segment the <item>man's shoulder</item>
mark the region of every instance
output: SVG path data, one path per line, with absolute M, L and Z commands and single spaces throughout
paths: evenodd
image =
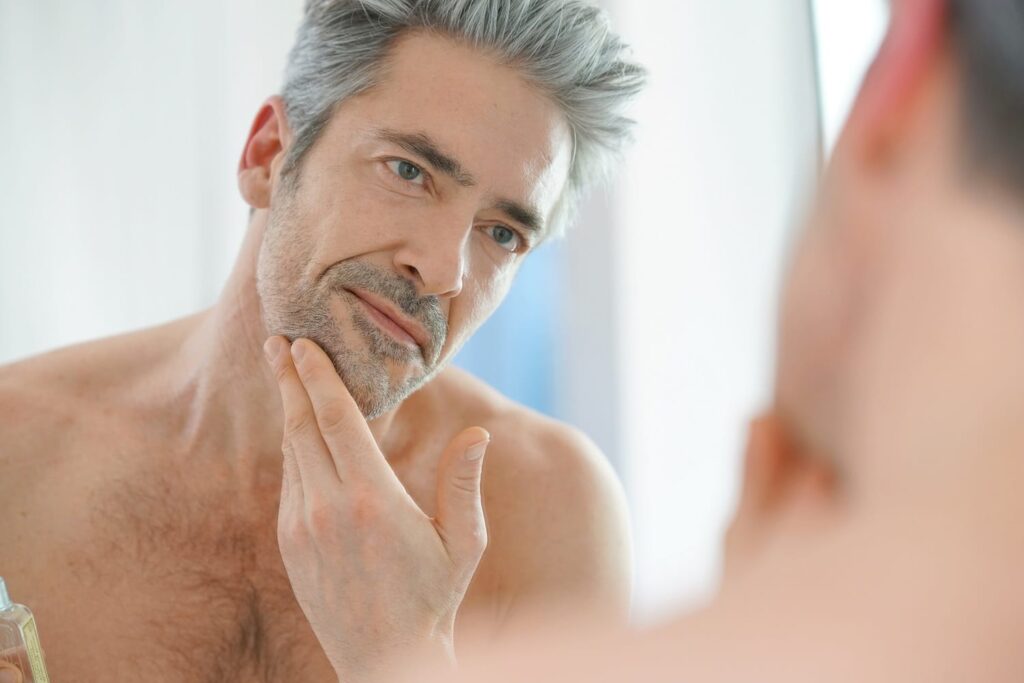
M 516 403 L 461 370 L 447 371 L 443 394 L 461 412 L 460 421 L 464 426 L 480 425 L 489 431 L 492 437 L 485 460 L 483 494 L 492 540 L 490 562 L 520 566 L 526 584 L 516 588 L 533 595 L 548 594 L 570 599 L 573 593 L 589 598 L 599 595 L 610 602 L 627 603 L 630 559 L 628 523 L 624 493 L 614 472 L 603 452 L 582 431 Z
M 23 425 L 28 417 L 41 411 L 49 411 L 62 402 L 63 394 L 61 390 L 60 373 L 49 360 L 48 356 L 36 356 L 0 365 L 0 429 L 6 430 L 12 427 Z
M 48 359 L 36 357 L 0 366 L 0 510 L 9 511 L 12 505 L 22 510 L 32 507 L 27 503 L 42 495 L 40 488 L 67 474 L 68 454 L 73 452 L 78 441 L 76 434 L 81 414 L 74 409 L 65 385 Z
M 97 347 L 102 347 L 102 341 L 61 348 L 0 365 L 0 406 L 15 411 L 21 408 L 32 408 L 38 410 L 49 408 L 56 410 L 79 401 L 83 403 L 89 403 L 88 386 L 96 373 Z M 11 413 L 4 411 L 5 419 Z
M 81 426 L 95 423 L 98 418 L 110 412 L 111 397 L 117 394 L 118 376 L 116 362 L 110 356 L 115 353 L 104 340 L 63 348 L 0 365 L 0 450 L 0 457 L 6 460 L 29 453 L 34 461 L 57 456 L 66 450 L 63 445 L 74 442 L 81 436 Z
M 151 328 L 73 344 L 23 358 L 7 364 L 0 364 L 0 401 L 47 406 L 56 409 L 68 408 L 80 411 L 95 409 L 124 393 L 125 386 L 134 379 L 144 376 L 144 370 L 153 367 L 162 349 L 156 342 Z
M 491 432 L 491 444 L 488 449 L 489 473 L 498 473 L 511 484 L 521 479 L 523 485 L 535 490 L 538 476 L 544 475 L 548 486 L 570 488 L 592 480 L 615 480 L 614 476 L 606 458 L 593 441 L 577 428 L 542 414 L 510 399 L 465 371 L 454 368 L 445 371 L 436 382 L 441 385 L 436 400 L 457 411 L 459 423 L 464 427 L 479 425 Z
M 28 358 L 0 366 L 0 442 L 4 446 L 1 457 L 6 460 L 26 452 L 39 453 L 53 453 L 56 442 L 69 432 L 78 419 L 74 406 L 77 397 L 72 368 L 65 364 L 59 352 Z

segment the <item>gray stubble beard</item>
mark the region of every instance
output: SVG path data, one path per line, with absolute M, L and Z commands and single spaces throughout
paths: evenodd
M 379 269 L 356 260 L 344 261 L 329 267 L 310 287 L 294 280 L 307 275 L 310 250 L 289 228 L 287 218 L 293 214 L 286 200 L 283 207 L 272 209 L 260 253 L 257 271 L 257 287 L 263 319 L 269 335 L 282 335 L 289 339 L 306 338 L 315 342 L 325 351 L 365 418 L 371 420 L 393 409 L 442 370 L 444 366 L 439 356 L 447 335 L 447 322 L 435 297 L 419 298 L 412 283 L 396 275 L 382 273 Z M 353 287 L 364 289 L 386 298 L 423 324 L 432 342 L 422 355 L 388 338 L 361 310 L 353 309 L 348 321 L 337 321 L 331 311 L 332 301 L 339 296 L 353 297 L 344 291 Z M 393 387 L 387 368 L 388 360 L 400 363 L 417 363 L 424 371 Z M 360 351 L 346 346 L 340 327 L 347 322 L 366 341 L 367 351 Z

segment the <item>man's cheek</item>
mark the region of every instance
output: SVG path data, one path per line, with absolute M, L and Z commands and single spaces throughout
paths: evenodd
M 452 301 L 448 314 L 448 337 L 445 345 L 444 358 L 449 357 L 453 351 L 458 349 L 480 328 L 499 306 L 504 297 L 502 293 L 493 289 L 486 290 L 479 287 L 472 287 L 468 284 L 461 294 Z
M 457 311 L 463 326 L 478 327 L 492 315 L 507 295 L 512 283 L 512 278 L 507 272 L 488 272 L 487 277 L 478 277 L 468 281 L 459 297 L 454 300 L 452 306 L 453 314 Z

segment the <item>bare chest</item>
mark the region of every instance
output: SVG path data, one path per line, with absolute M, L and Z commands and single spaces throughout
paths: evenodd
M 322 683 L 335 677 L 291 590 L 276 541 L 277 496 L 241 490 L 214 472 L 206 474 L 200 483 L 162 474 L 135 473 L 128 477 L 100 477 L 97 483 L 49 489 L 36 499 L 45 516 L 32 509 L 23 522 L 32 533 L 20 535 L 11 557 L 14 583 L 32 587 L 24 599 L 36 613 L 52 678 L 57 681 L 174 681 L 260 683 Z M 491 604 L 486 561 L 463 606 Z
M 37 615 L 52 676 L 56 681 L 223 681 L 228 682 L 331 681 L 332 671 L 292 594 L 276 545 L 276 508 L 270 500 L 266 511 L 253 510 L 254 501 L 234 492 L 214 495 L 180 487 L 176 481 L 157 480 L 131 483 L 111 482 L 89 495 L 90 506 L 78 512 L 74 538 L 58 529 L 40 539 L 35 554 L 47 557 L 42 573 L 25 580 L 37 588 L 31 607 Z M 66 510 L 59 518 L 69 520 L 77 513 Z
M 119 581 L 96 580 L 72 584 L 96 593 L 84 599 L 80 590 L 73 596 L 51 593 L 58 600 L 42 599 L 37 610 L 52 677 L 58 681 L 167 681 L 223 682 L 331 681 L 332 671 L 303 617 L 279 581 L 249 576 L 218 575 L 209 565 L 198 569 L 180 563 L 174 577 L 166 573 L 157 580 L 141 571 L 136 578 Z

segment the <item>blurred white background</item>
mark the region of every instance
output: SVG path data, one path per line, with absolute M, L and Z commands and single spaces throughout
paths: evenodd
M 605 0 L 615 24 L 651 71 L 651 86 L 634 108 L 638 137 L 614 186 L 594 197 L 568 241 L 539 256 L 501 315 L 529 319 L 532 338 L 544 340 L 551 361 L 523 369 L 490 368 L 468 349 L 464 364 L 524 401 L 582 427 L 605 449 L 623 479 L 633 509 L 637 558 L 637 614 L 643 621 L 704 599 L 716 585 L 721 536 L 734 502 L 745 423 L 769 396 L 775 302 L 786 249 L 819 167 L 821 144 L 831 145 L 886 22 L 885 0 L 773 0 Z M 246 210 L 235 189 L 234 171 L 252 117 L 265 97 L 276 92 L 303 0 L 255 4 L 241 0 L 182 0 L 172 3 L 125 0 L 0 0 L 0 89 L 7 97 L 0 124 L 0 363 L 77 341 L 157 323 L 212 304 L 229 270 L 246 225 Z M 513 332 L 498 318 L 480 337 L 491 346 Z

